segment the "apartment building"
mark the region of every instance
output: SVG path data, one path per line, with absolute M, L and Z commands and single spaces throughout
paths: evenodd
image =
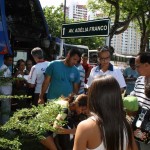
M 87 6 L 86 5 L 82 5 L 78 3 L 72 3 L 69 7 L 69 19 L 73 19 L 76 23 L 76 21 L 82 21 L 80 20 L 84 21 L 87 21 L 87 12 L 88 14 Z
M 114 48 L 116 53 L 122 54 L 125 55 L 135 55 L 139 52 L 140 48 L 140 35 L 136 28 L 135 27 L 134 23 L 132 22 L 131 22 L 127 30 L 122 33 L 118 35 L 114 35 L 113 40 L 112 38 L 111 44 Z

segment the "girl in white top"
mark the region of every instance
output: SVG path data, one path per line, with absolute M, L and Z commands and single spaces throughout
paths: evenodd
M 130 126 L 125 117 L 125 113 L 124 113 L 122 101 L 121 92 L 119 85 L 115 78 L 109 75 L 105 75 L 94 79 L 88 92 L 88 100 L 89 108 L 91 112 L 91 117 L 86 120 L 82 121 L 78 126 L 76 131 L 75 138 L 74 146 L 73 150 L 137 150 L 137 147 L 131 130 Z

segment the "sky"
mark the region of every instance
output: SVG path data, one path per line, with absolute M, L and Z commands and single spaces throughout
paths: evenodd
M 62 3 L 64 3 L 64 0 L 40 0 L 40 2 L 42 6 L 43 7 L 48 6 L 52 6 L 53 5 L 57 7 L 58 6 Z M 87 0 L 66 0 L 66 4 L 68 7 L 70 3 L 73 2 L 79 2 L 79 4 L 86 4 Z

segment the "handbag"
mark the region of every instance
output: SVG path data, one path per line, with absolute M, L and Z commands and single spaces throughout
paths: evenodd
M 139 109 L 136 115 L 133 120 L 132 124 L 133 132 L 135 139 L 139 142 L 146 143 L 144 144 L 149 144 L 150 142 L 150 109 L 148 109 L 144 107 L 139 107 Z

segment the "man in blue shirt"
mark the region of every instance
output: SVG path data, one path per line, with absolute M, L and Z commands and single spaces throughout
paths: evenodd
M 123 75 L 124 75 L 127 86 L 126 89 L 126 95 L 130 95 L 130 93 L 134 90 L 135 82 L 139 75 L 137 71 L 136 72 L 135 63 L 135 58 L 130 58 L 129 63 L 130 67 L 126 68 L 123 73 Z
M 44 103 L 43 96 L 47 89 L 49 87 L 47 95 L 47 99 L 50 100 L 59 98 L 61 96 L 67 97 L 71 95 L 69 94 L 77 94 L 79 89 L 80 75 L 78 70 L 75 66 L 80 59 L 81 55 L 79 51 L 76 49 L 71 49 L 64 60 L 56 60 L 51 62 L 47 68 L 45 72 L 45 78 L 43 83 L 42 86 L 41 92 L 39 98 L 39 103 Z

